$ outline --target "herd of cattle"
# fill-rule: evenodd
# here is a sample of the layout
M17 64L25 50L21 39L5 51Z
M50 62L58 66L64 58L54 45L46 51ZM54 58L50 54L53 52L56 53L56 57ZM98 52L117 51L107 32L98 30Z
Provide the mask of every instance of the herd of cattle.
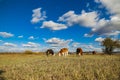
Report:
M69 52L68 53L68 48L64 48L60 49L60 51L58 53L59 56L67 56ZM81 56L83 55L83 51L82 48L77 48L76 51L76 55L80 55L78 56L82 55ZM52 49L48 49L46 52L47 57L49 55L55 55L54 51ZM96 54L95 50L94 52L93 50L92 54Z

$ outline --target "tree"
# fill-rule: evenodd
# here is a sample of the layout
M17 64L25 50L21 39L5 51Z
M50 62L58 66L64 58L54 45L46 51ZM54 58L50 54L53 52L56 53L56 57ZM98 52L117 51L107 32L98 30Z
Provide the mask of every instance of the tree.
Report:
M111 55L114 50L114 49L119 48L120 48L120 41L118 40L112 40L111 38L107 38L102 41L102 46L105 46L103 48L103 52L104 52Z

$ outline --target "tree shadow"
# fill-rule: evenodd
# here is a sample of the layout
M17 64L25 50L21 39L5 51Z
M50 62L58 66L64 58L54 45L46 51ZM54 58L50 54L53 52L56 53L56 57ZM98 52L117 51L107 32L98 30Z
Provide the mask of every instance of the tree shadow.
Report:
M5 80L5 77L2 76L3 72L4 74L5 72L6 71L0 70L0 80Z

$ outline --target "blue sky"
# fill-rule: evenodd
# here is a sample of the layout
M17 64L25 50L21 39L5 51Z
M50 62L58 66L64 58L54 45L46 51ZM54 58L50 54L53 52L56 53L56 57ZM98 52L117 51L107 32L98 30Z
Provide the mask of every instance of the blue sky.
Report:
M110 37L113 39L120 39L120 9L119 11L120 4L119 6L120 2L119 0L0 0L0 52L12 51L22 51L26 50L39 51L44 51L49 48L51 48L57 51L61 48L65 47L69 48L70 51L75 51L76 48L79 47L83 48L84 51L90 51L92 50L101 51L101 49L100 42L106 37Z

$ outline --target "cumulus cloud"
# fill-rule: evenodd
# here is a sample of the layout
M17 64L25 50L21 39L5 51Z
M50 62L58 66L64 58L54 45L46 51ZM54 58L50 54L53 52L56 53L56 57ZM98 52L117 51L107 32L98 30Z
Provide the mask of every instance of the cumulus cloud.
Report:
M31 22L33 23L37 23L41 21L46 19L47 17L46 16L46 12L45 11L41 11L42 8L38 8L33 10L32 18Z
M13 43L8 42L4 42L1 46L0 44L0 52L18 52L22 49L17 47L19 46L18 45Z
M10 33L4 32L0 32L0 37L7 38L13 37L15 35Z
M26 50L30 50L28 49L30 48L18 47L19 46L14 47L2 46L0 46L0 52L22 52ZM29 49L31 50L33 50L33 49Z
M86 27L94 27L96 24L97 19L98 21L97 17L98 17L97 13L93 11L94 12L86 12L83 10L81 14L75 14L75 12L73 11L69 11L61 16L62 17L59 17L58 21L66 22L68 26L71 26L75 24L79 24Z
M109 12L118 16L119 18L120 16L120 9L119 11L120 4L120 0L99 0L109 11Z
M32 40L36 39L33 37L35 36L31 36L27 39Z
M38 37L31 36L27 38L30 40L34 40L40 38Z
M116 36L117 37L120 33L120 31L113 31L110 33L104 33L104 35L112 36Z
M91 28L91 32L89 33L84 34L84 37L91 37L95 34L108 36L115 35L119 35L120 28L119 24L120 26L120 9L119 11L120 4L119 6L120 2L119 0L95 0L96 3L100 3L101 6L105 6L101 8L106 8L111 15L112 13L112 16L108 20L104 18L102 19L99 18L99 14L100 15L99 13L98 15L96 11L89 12L85 12L84 10L79 14L77 14L73 11L72 10L67 12L60 17L59 16L58 22L55 22L51 20L49 21L44 21L41 27L42 28L48 28L52 30L59 30L66 29L70 26L72 26L76 24L82 25L82 26ZM33 10L33 16L32 14L33 20L32 18L31 22L36 23L40 21L41 20L45 20L46 16L44 12L41 11L41 8L36 8L38 9ZM89 6L89 3L87 3L87 6ZM63 23L58 23L61 22ZM64 23L66 24L63 24Z
M71 39L66 40L54 37L52 38L51 38L47 40L45 40L46 43L53 47L68 47L69 43L73 40Z
M120 34L119 32L120 30L120 10L119 9L120 5L118 4L120 4L120 0L100 0L98 1L101 2L103 6L104 6L108 9L109 13L113 14L112 15L109 20L101 19L97 22L96 27L92 28L91 34L94 34L95 33L99 35L112 36L116 36ZM98 0L94 0L97 2Z
M84 45L81 44L82 47L84 51L102 51L100 47L98 47L88 44L82 44Z
M111 36L115 36L120 34L119 32L120 30L120 25L119 27L120 23L120 19L118 17L112 16L110 20L106 20L104 19L99 20L99 21L96 25L96 27L92 28L91 34L90 35L95 33L99 35Z
M32 42L28 42L27 44L22 44L23 47L32 48L36 48L40 47L40 44Z
M59 30L66 29L68 27L66 25L58 23L51 21L44 21L41 27L39 28L48 28L52 30Z
M86 7L89 7L90 5L91 4L87 3Z
M3 46L10 47L17 47L17 45L12 43L5 42L3 45Z
M85 12L84 10L80 13L82 14L75 14L75 12L73 11L69 11L61 16L62 17L59 17L58 21L61 21L66 23L68 27L69 26L72 26L76 24L82 25L82 26L91 28L91 29L90 33L88 33L84 34L84 37L92 37L94 34L108 36L113 36L113 35L115 36L120 34L119 32L120 30L120 9L119 11L120 4L119 6L120 2L119 0L95 0L96 3L101 3L100 5L104 6L105 9L105 6L107 10L108 8L108 12L113 15L109 18L111 19L106 19L104 18L100 19L99 16L101 14L96 14L98 13L94 11L90 12Z
M84 33L84 37L92 37L94 35L90 34L92 35L86 33L85 35Z
M3 42L3 40L0 40L0 42Z
M23 35L19 35L21 36L18 36L18 38L23 38Z
M79 47L82 48L84 52L87 51L95 51L93 50L98 51L102 51L100 47L98 46L93 45L95 44L89 44L91 43L85 44L83 43L73 42L70 48L71 51L77 51L75 50Z
M79 46L81 44L77 42L73 42L72 45L73 49L75 46L75 48Z
M100 3L100 0L95 0L96 3Z
M101 42L105 39L101 37L99 37L95 39L95 41L100 42Z
M5 43L2 44L4 45L0 45L0 52L22 52L26 50L36 51L34 52L38 51L42 51L40 50L44 47L40 47L40 44L32 42L29 42L25 44L21 44L18 46L17 44L5 42Z

